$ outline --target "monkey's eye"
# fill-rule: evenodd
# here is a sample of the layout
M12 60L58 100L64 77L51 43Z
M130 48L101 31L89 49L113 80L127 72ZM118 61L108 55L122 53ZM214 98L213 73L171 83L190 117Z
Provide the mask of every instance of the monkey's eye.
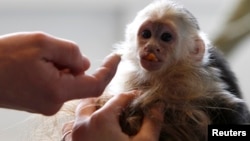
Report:
M163 33L160 38L161 38L162 41L167 42L171 41L173 37L172 36L170 33Z
M149 30L143 30L141 34L144 39L149 39L151 36L151 31Z

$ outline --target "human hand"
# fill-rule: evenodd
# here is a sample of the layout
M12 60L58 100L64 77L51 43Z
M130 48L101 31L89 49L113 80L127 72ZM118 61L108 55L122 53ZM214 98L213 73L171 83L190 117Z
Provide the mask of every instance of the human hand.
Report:
M148 117L144 117L143 123L141 128L137 135L133 136L128 136L127 134L123 133L119 124L119 115L124 107L136 96L136 90L131 92L123 93L124 94L117 95L112 98L100 109L96 110L96 99L94 98L84 99L78 106L76 110L76 116L75 120L66 124L63 129L63 133L65 134L63 141L83 141L81 140L88 141L124 141L158 141L161 127L159 124L163 119L160 111L161 111L159 107L152 109L151 111L154 116L159 122L158 124Z
M62 39L57 38L44 33L36 32L32 32L30 33L18 33L0 36L0 107L10 108L14 109L23 110L30 112L41 113L47 115L51 115L57 112L65 101L79 98L92 97L100 95L115 74L117 66L120 60L119 55L111 55L106 58L102 66L92 75L88 75L83 73L89 68L90 64L89 60L84 56L82 56L78 47L75 43Z

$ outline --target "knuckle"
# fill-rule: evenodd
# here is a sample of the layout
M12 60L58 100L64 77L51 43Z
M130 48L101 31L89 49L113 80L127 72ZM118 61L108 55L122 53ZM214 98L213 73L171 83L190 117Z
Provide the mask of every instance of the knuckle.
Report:
M90 119L90 123L92 127L96 128L100 127L98 126L101 125L105 126L105 124L109 124L106 122L109 121L109 116L106 116L108 115L104 112L100 112L92 114L91 118Z
M70 41L69 44L69 46L72 52L74 52L79 53L80 51L80 50L76 43L72 41Z
M78 46L75 42L69 41L66 43L68 44L67 47L68 54L72 57L76 57L80 56L80 50Z
M36 43L38 42L41 43L47 40L48 39L48 35L47 34L43 32L37 31L38 32L34 32L29 35L31 36L33 41Z
M128 97L129 96L125 93L121 93L117 95L116 94L114 98L117 99L127 99Z
M101 113L100 112L97 116L97 114L93 114L90 119L90 121L92 125L97 125L95 124L99 125L97 124L101 122L101 121L100 117L104 118L103 117Z
M117 98L122 99L130 99L135 96L136 96L136 92L138 91L130 91L128 92L119 93L121 94L117 95Z

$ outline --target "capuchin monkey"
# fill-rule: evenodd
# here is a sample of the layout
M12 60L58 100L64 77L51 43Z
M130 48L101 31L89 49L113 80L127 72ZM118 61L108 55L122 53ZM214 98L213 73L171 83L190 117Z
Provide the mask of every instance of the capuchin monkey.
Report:
M201 30L195 17L186 9L182 6L172 1L166 0L161 0L153 2L140 11L132 22L127 26L125 40L115 46L115 52L121 54L122 59L115 77L99 99L99 104L104 103L114 94L132 90L136 90L140 91L140 95L130 103L120 116L120 124L123 131L131 136L136 135L141 126L143 118L148 115L153 121L155 116L151 115L150 109L158 105L163 107L164 120L161 124L162 126L159 141L203 141L207 140L207 129L209 124L243 124L250 123L250 115L249 110L243 99L235 77L228 64L224 58L222 53L211 44L206 36Z

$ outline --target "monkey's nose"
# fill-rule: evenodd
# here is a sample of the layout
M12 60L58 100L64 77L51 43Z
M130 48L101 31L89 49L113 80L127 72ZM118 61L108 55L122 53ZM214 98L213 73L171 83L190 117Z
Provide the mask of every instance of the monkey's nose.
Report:
M157 53L161 52L161 50L158 46L154 45L148 45L144 47L144 51L151 53Z

